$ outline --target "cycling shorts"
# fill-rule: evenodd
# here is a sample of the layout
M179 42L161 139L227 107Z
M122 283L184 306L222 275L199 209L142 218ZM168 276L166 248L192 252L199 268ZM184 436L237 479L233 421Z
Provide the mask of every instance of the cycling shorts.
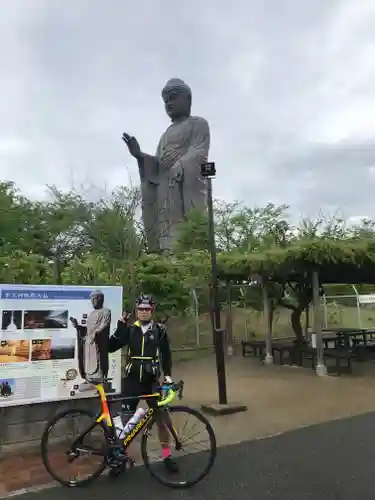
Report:
M141 395L147 395L155 393L159 384L156 381L152 382L141 382L134 377L127 377L122 380L122 397L130 398L123 401L122 402L123 407L126 406L126 411L128 411L133 414L136 410L140 401L137 397ZM145 401L152 407L156 405L156 398L151 398Z

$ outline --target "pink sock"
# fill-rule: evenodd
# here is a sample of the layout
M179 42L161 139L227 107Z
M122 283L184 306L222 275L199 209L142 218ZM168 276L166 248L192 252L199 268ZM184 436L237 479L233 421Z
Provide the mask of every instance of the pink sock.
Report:
M168 447L162 449L162 454L164 459L169 457L171 455L170 450L170 448Z

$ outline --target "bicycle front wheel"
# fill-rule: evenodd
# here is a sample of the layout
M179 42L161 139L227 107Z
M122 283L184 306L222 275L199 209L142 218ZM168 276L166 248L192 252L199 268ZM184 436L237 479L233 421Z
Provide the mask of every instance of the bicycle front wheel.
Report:
M101 475L105 468L108 448L108 432L103 423L97 423L93 414L85 409L70 409L59 413L47 424L41 440L41 452L43 464L50 475L62 485L71 487L85 485Z
M191 408L183 406L171 406L168 410L159 412L156 418L152 421L151 425L142 436L141 449L142 456L145 466L153 477L159 482L171 488L182 489L190 488L199 482L208 474L214 463L216 456L216 440L214 432L208 420L199 412ZM174 466L172 470L164 460L162 447L168 442Z

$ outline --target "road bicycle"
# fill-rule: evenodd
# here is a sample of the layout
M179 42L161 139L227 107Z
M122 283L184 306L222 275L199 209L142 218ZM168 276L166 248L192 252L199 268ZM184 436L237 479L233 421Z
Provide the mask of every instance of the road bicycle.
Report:
M41 439L41 452L44 465L49 474L62 485L70 487L86 485L97 478L108 468L111 476L116 476L134 466L135 462L127 453L127 449L138 434L142 433L141 444L141 456L145 467L157 481L171 488L185 489L194 486L208 474L214 463L216 456L216 439L212 427L206 418L197 410L184 406L170 406L176 397L182 400L184 381L160 387L155 393L134 398L119 396L107 396L104 387L108 380L93 383L100 399L101 408L97 416L85 409L70 409L58 412L47 424ZM132 399L148 401L148 409L143 417L123 438L119 439L119 432L114 423L113 404L128 401ZM148 447L149 439L160 424L160 420L169 431L171 450L178 466L178 473L168 473L160 456L161 445L159 440L159 456L153 461ZM80 457L88 459L95 457L98 461L93 472L87 473L87 459L84 468L79 468L79 477L65 479L60 475L64 467L64 462L58 461L53 465L57 452L62 452L68 464L72 464ZM190 442L202 443L202 441L196 441L197 433L187 439L185 430L188 418L193 418L195 422L193 429L200 423L208 439L207 457L202 449L191 454L186 451L186 445ZM85 417L88 422L82 431L70 443L67 448L61 445L61 436L72 438L71 421L74 417ZM52 436L52 430L67 417L68 422L55 440ZM176 429L175 422L177 415L186 417L185 427L179 434ZM191 473L191 478L181 480L181 472ZM198 463L201 457L206 457L204 466L200 469ZM100 445L100 436L104 444ZM88 437L88 444L83 443Z

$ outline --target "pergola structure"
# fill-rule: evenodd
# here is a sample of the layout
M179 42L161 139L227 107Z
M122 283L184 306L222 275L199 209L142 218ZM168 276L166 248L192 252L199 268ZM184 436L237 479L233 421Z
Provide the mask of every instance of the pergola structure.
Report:
M340 283L355 284L375 284L375 242L365 239L336 240L319 238L296 242L284 248L279 247L259 252L244 254L234 253L223 255L219 262L222 277L236 282L258 280L262 286L266 329L265 334L266 350L265 363L273 364L272 345L272 334L270 320L270 307L267 286L269 282L286 283L310 283L312 288L313 324L316 337L316 352L317 358L316 371L318 375L326 375L327 371L324 363L322 333L320 311L320 286L326 284L336 284Z

